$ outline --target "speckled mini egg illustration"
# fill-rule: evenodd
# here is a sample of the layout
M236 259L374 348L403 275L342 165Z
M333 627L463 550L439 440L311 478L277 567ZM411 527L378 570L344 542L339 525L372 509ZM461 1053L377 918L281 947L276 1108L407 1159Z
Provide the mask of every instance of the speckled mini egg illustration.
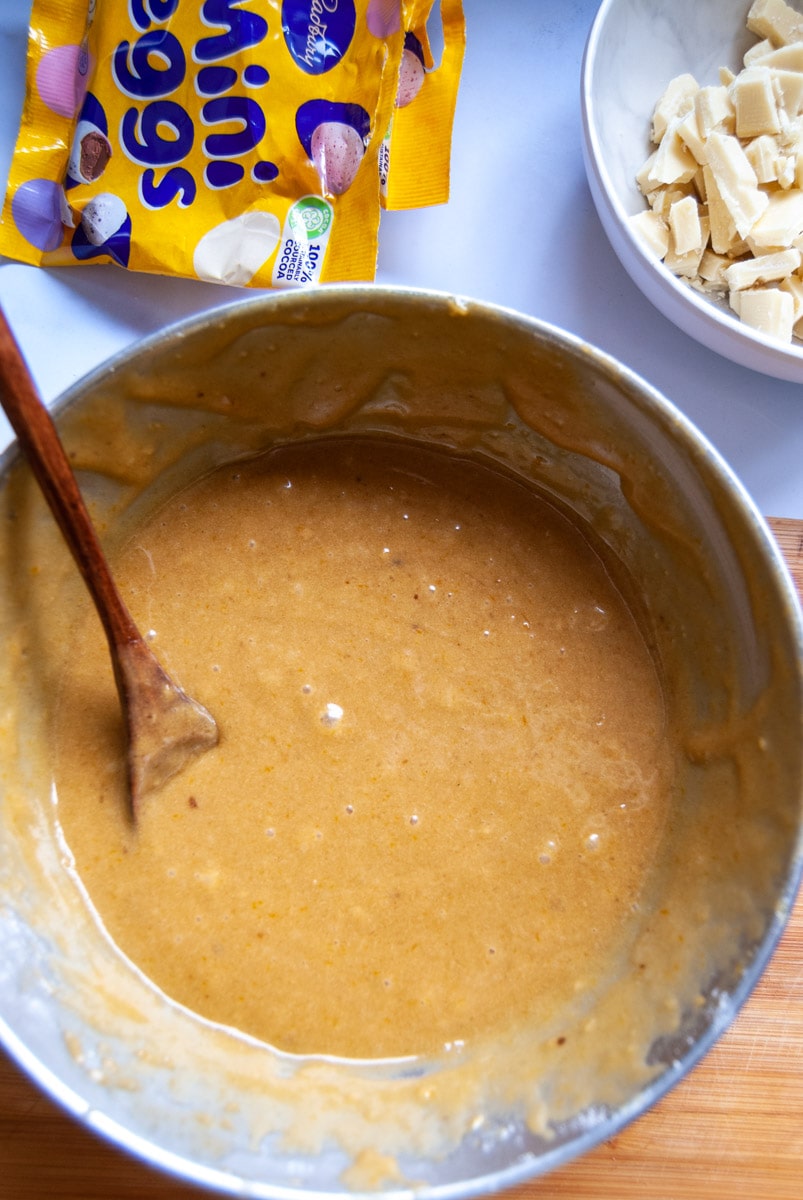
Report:
M366 110L359 105L320 100L310 100L297 111L296 127L299 138L319 176L324 192L333 195L341 195L352 185L364 156L367 140L370 134L370 117Z
M71 241L71 249L76 258L83 261L106 254L122 267L127 267L130 255L131 231L131 219L124 203L117 195L110 193L99 193L87 202L80 213L80 221L76 228Z
M120 230L128 214L123 201L116 195L109 193L101 193L89 201L82 212L81 224L88 241L96 247L101 246Z
M396 107L403 108L410 104L418 95L426 77L423 48L419 40L413 33L408 31L405 36L405 44L400 65L399 81L396 100Z

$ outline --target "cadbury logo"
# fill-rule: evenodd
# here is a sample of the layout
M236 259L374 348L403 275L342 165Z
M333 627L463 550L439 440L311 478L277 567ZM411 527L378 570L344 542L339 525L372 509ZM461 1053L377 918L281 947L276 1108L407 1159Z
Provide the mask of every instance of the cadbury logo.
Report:
M317 75L323 74L337 66L347 51L353 39L356 25L356 13L354 0L282 0L282 28L287 47L297 65L308 74Z

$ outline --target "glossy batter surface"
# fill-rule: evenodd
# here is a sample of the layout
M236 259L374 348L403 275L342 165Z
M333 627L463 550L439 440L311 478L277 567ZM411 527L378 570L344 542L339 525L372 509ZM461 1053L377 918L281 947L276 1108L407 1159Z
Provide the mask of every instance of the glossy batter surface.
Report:
M201 1014L293 1052L369 1057L422 1054L529 1025L559 1036L563 1013L584 1009L632 949L638 911L667 817L670 769L661 691L650 654L630 612L597 555L565 517L519 483L480 465L398 442L333 440L289 446L218 471L181 493L137 531L114 566L133 613L171 673L215 714L222 743L152 800L134 830L123 802L117 703L102 641L89 617L82 655L59 698L56 734L58 812L78 870L105 925L122 950L167 994Z

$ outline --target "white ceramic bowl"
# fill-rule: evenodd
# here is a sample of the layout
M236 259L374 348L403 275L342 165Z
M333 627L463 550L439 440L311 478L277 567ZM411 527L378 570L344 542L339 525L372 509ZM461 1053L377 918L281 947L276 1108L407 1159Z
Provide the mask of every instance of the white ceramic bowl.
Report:
M654 106L671 78L690 71L701 85L719 83L719 68L726 65L738 73L745 50L757 40L745 26L751 0L603 0L588 38L582 72L582 103L585 164L592 195L605 231L625 269L644 295L669 319L690 336L734 362L784 380L803 383L803 342L783 343L743 325L725 304L706 298L675 277L643 247L627 220L646 206L634 178L650 153L650 127Z

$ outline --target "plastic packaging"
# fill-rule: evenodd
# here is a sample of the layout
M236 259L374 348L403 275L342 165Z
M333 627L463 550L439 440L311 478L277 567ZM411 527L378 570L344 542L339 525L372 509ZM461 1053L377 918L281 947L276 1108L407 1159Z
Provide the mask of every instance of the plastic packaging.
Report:
M408 209L444 203L449 200L452 129L466 40L462 0L441 0L439 8L443 46L439 64L435 66L429 35L429 24L434 6L432 0L409 0L402 4L404 38L395 108L380 153L381 203L387 209Z
M33 0L25 106L0 225L0 252L22 261L46 266L112 263L135 270L259 287L285 287L330 281L372 279L375 273L381 190L379 156L397 98L407 32L420 39L420 27L433 5L393 0L127 0ZM404 208L418 193L401 182L411 153L405 108L397 108L389 141L393 164L385 202ZM420 134L430 121L419 99L438 95L435 71L410 108ZM438 142L442 176L444 131L447 186L451 116L447 106L430 146ZM444 18L460 10L459 0L443 0Z

